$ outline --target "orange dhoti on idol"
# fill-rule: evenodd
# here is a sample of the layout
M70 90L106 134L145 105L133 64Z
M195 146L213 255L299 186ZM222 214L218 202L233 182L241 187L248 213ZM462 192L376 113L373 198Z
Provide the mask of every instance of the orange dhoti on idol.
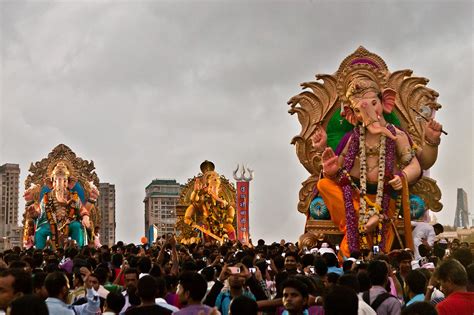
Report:
M340 256L348 258L351 252L348 243L346 219L346 211L344 203L343 192L341 187L337 183L330 179L322 178L318 183L318 190L326 205L331 215L331 219L334 223L344 235L344 236L340 244ZM386 252L390 250L394 239L395 234L392 227L388 226L385 236L384 248L380 248L381 251ZM360 203L359 201L360 195L358 192L354 192L352 199L356 218L359 216ZM390 217L394 215L395 211L395 202L392 198L390 201L388 214ZM377 241L374 242L372 235L367 235L367 246L372 247ZM374 202L375 202L375 195L366 195Z

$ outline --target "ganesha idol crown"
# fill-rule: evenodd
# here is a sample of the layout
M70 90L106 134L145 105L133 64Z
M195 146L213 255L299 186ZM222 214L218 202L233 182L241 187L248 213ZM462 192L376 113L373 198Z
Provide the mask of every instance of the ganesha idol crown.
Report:
M62 162L58 162L54 168L51 174L51 178L53 178L57 176L62 176L69 177L70 175L70 173L67 166L64 162L60 161Z
M356 97L360 97L367 92L372 91L379 94L386 86L389 73L388 69L384 61L378 56L368 51L363 47L361 46L352 54L345 59L341 64L336 74L337 80L336 89L341 102L349 103L349 98Z

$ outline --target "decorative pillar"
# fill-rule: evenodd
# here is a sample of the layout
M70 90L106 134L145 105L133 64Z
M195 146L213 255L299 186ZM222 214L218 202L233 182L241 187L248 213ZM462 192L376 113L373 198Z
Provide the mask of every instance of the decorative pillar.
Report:
M243 165L239 176L238 174L240 166L238 164L236 169L233 173L233 177L236 181L236 201L237 223L237 238L241 243L245 244L249 244L249 183L253 178L254 171L247 168Z

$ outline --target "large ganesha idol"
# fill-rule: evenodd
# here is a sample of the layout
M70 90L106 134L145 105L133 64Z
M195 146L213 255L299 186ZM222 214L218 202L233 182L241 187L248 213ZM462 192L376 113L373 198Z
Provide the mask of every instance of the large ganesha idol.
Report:
M63 247L67 239L74 240L79 247L86 245L93 237L93 227L99 225L99 213L95 205L99 193L96 187L99 181L95 172L93 162L88 162L76 157L74 153L66 146L61 144L54 148L47 158L30 166L30 173L25 182L25 192L24 196L26 203L24 218L24 236L23 240L24 246L28 248L34 246L38 249L42 249L48 246L55 248Z
M236 240L235 224L234 220L235 216L235 189L224 176L219 175L215 170L215 165L211 162L206 160L200 166L201 174L188 181L182 191L179 204L186 207L183 217L177 221L177 229L181 232L178 239L182 243L191 243L213 239L222 242L226 239ZM198 232L202 233L200 238Z
M293 139L299 159L311 175L302 185L298 210L307 214L306 231L329 234L342 234L343 238L340 244L340 256L348 258L352 252L372 250L376 245L382 252L389 252L396 238L401 247L413 247L410 220L424 220L427 210L440 211L442 206L439 202L441 194L434 180L423 176L423 171L429 169L436 162L442 126L433 119L435 111L441 107L436 101L438 93L426 87L427 78L411 77L411 70L403 70L390 73L384 61L378 56L361 47L344 60L335 75L317 75L323 82L302 83L302 87L313 89L300 93L289 100L291 114L296 113L303 128L301 134ZM404 244L399 232L405 236Z

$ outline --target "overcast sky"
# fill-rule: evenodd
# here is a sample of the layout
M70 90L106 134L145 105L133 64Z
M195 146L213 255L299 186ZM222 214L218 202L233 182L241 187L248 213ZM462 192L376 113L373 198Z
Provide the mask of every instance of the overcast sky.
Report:
M294 240L303 232L305 217L296 210L300 185L309 175L299 162L290 140L301 131L297 118L288 114L287 99L300 92L299 83L313 80L316 73L334 73L343 59L361 45L382 56L391 71L411 68L415 75L430 78L429 87L439 92L439 101L443 106L436 116L450 136L443 137L438 161L430 172L442 189L444 210L436 216L443 223L453 225L457 187L467 190L471 210L473 205L473 5L471 1L204 1L61 1L4 1L0 2L1 48L0 163L20 163L22 195L29 163L43 159L58 144L65 143L80 157L94 161L100 181L116 184L117 239L137 242L144 233L144 188L155 178L172 178L184 183L199 172L199 164L206 159L214 161L217 171L230 179L237 163L244 163L256 171L250 189L250 231L253 239L264 238L268 241L284 238Z

